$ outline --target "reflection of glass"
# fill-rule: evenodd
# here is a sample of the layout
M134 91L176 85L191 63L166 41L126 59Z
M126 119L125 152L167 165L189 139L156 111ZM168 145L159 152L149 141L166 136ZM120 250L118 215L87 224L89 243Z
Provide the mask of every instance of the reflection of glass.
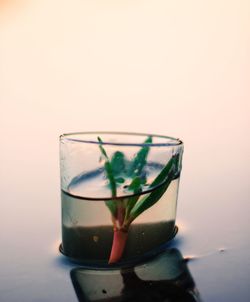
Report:
M193 302L201 301L193 280L189 272L185 261L180 253L177 249L168 249L152 261L136 267L128 269L95 271L81 268L76 268L71 271L71 278L78 298L80 302L90 301L134 302L144 301L153 302Z
M181 140L168 137L141 134L109 133L78 133L60 136L60 150L62 201L62 241L61 252L70 258L91 266L108 266L112 264L125 264L129 262L135 262L144 257L157 253L163 249L164 244L174 236L175 230L176 205L183 147Z

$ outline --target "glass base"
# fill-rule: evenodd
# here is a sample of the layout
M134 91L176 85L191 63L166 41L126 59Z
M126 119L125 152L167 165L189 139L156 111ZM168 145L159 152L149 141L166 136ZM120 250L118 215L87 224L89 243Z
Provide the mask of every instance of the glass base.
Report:
M79 258L75 258L66 254L63 249L62 243L61 245L60 243L59 249L60 253L65 256L66 256L68 260L72 262L80 265L85 268L96 270L103 269L113 269L125 267L132 267L139 264L144 262L154 257L164 251L168 246L171 240L175 238L175 237L178 232L178 228L179 227L175 226L171 235L165 243L143 254L138 257L134 257L128 260L123 260L113 264L103 263L105 262L99 262L95 261L91 262L88 260Z

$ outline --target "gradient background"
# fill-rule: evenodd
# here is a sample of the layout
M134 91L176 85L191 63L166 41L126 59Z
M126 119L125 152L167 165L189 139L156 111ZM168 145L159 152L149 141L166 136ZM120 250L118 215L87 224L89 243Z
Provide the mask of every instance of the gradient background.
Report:
M1 231L1 244L4 249L4 266L0 279L3 290L0 295L3 301L16 301L8 298L8 291L18 288L26 301L30 301L27 291L30 276L38 276L33 269L38 257L48 254L48 246L40 246L45 240L51 249L60 238L60 213L58 137L61 133L76 131L107 130L131 131L163 134L181 138L185 144L183 171L179 198L178 219L183 234L189 232L182 249L183 254L206 254L222 247L231 248L236 254L221 266L221 270L208 272L202 265L194 267L192 273L206 301L223 301L223 292L229 292L226 301L244 301L249 293L249 272L236 271L233 264L244 269L247 259L249 265L249 246L250 144L249 139L250 121L250 0L177 1L87 0L68 1L56 0L0 0L0 129L1 145L0 149L1 205L0 217ZM40 275L40 285L35 294L44 298L44 291L49 289L46 279L48 273L45 269ZM218 273L223 277L224 287L213 291ZM63 292L60 302L70 298ZM242 292L242 300L238 299L235 291ZM232 279L242 280L237 286L233 284ZM239 250L241 260L235 260ZM18 276L14 276L18 267Z

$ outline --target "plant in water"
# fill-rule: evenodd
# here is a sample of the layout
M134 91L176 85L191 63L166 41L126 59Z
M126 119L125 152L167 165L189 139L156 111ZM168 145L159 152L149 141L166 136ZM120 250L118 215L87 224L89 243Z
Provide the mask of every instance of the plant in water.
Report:
M106 206L109 208L112 218L114 233L112 246L109 260L109 264L117 262L121 259L126 243L128 236L128 231L131 224L138 216L151 207L158 201L167 189L178 170L179 154L173 155L165 166L151 184L147 185L147 190L152 189L151 192L143 196L139 193L143 192L143 188L147 182L145 170L145 167L147 163L147 157L150 150L150 144L152 144L152 137L150 136L144 141L143 146L135 156L132 161L129 161L122 152L117 151L113 154L111 160L108 156L103 146L103 143L100 137L98 137L100 151L104 160L104 169L112 195L112 199L106 202ZM117 198L117 188L126 182L130 181L126 188L133 196L121 198Z

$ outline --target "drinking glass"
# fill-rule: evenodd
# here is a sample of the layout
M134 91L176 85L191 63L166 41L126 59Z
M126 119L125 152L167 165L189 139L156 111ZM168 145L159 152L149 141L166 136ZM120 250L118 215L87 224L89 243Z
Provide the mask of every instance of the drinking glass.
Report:
M175 224L177 199L183 150L183 144L181 140L167 136L146 134L109 132L80 132L60 135L61 206L62 210L62 243L59 250L71 259L89 267L107 267L127 265L142 261L164 250L169 240L177 233Z

